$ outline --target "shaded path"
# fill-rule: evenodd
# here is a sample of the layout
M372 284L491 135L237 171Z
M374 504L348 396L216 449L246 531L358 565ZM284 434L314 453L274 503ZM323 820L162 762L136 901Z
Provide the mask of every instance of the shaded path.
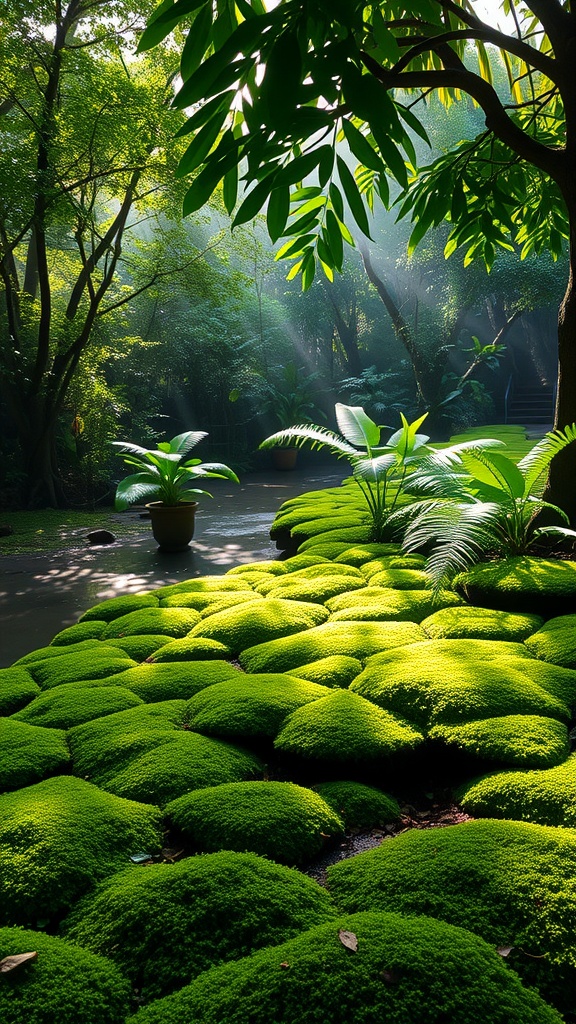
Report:
M196 535L190 550L182 553L162 553L158 551L147 520L142 520L142 533L108 546L91 547L86 543L83 530L78 531L78 546L64 552L34 555L6 555L0 559L0 667L5 667L24 654L49 643L59 630L75 623L81 614L98 601L121 594L138 591L206 574L223 574L236 564L277 557L278 552L268 536L271 523L280 505L289 498L305 491L338 485L349 472L348 464L320 466L315 469L308 468L288 473L245 474L239 489L226 481L210 481L214 501L204 501L196 516ZM126 513L138 520L138 512Z

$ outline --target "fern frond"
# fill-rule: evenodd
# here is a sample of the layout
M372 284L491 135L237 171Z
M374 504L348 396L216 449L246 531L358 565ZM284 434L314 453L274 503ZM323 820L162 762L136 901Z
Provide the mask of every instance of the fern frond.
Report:
M532 488L538 479L548 468L550 463L555 456L576 439L576 423L562 429L558 429L547 433L541 441L537 443L531 451L518 462L518 467L525 477L525 496L529 495Z
M450 500L442 502L429 502L415 518L409 527L403 545L403 550L414 551L433 542L435 546L426 564L426 570L430 577L433 591L437 591L447 586L455 575L481 559L486 552L502 545L497 531L502 509L495 503L456 503Z
M312 424L301 424L284 429L268 437L259 445L259 449L265 449L280 445L290 445L296 447L302 447L308 442L312 449L319 449L326 448L339 458L344 457L357 456L361 454L353 445L344 440L341 436L326 428Z

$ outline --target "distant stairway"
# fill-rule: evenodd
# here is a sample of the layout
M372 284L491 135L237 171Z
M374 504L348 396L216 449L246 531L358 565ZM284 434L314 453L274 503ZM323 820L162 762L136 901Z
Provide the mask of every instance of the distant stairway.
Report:
M506 423L513 424L533 425L540 424L552 424L554 419L554 404L555 398L553 386L539 382L515 386L511 392L507 403L506 418Z

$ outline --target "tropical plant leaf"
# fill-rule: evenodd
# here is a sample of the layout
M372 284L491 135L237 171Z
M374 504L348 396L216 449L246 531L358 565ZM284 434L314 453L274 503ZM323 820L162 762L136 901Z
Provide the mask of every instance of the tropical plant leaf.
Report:
M301 447L308 442L313 449L326 448L338 457L358 455L357 450L343 438L329 429L314 425L300 424L277 432L267 438L259 444L260 449L272 448L277 445L289 445Z
M194 447L208 436L208 433L204 431L187 431L173 437L169 443L171 452L185 455Z
M524 493L527 497L537 480L548 468L552 459L569 444L576 440L576 424L573 424L562 429L558 429L547 433L541 441L537 443L531 451L518 462L518 467L524 475L525 487Z
M335 403L335 414L338 426L347 441L356 446L372 448L378 446L380 442L380 428L365 412L361 406L348 406L341 403Z

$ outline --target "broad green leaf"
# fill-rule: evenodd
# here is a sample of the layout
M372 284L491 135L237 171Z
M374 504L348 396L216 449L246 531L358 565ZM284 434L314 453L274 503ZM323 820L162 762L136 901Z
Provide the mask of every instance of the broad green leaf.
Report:
M306 153L292 160L278 171L275 186L275 187L288 186L304 180L315 168L318 164L321 155L319 150L313 150L312 152Z
M352 214L359 228L366 236L371 238L366 210L361 196L353 176L343 159L337 155L337 163L340 181Z
M271 192L274 185L275 171L266 177L255 186L242 202L232 224L232 228L253 219L259 213Z
M343 263L343 241L339 223L334 213L328 209L326 216L326 229L330 251L336 268L341 271Z
M269 235L272 242L275 242L284 232L290 209L290 197L289 186L273 188L270 194L267 210L267 226Z
M209 2L198 13L188 33L181 57L181 76L185 81L197 69L206 51L210 40L213 20L212 6Z
M344 205L342 195L337 185L333 181L329 188L329 197L336 215L340 221L344 221Z
M235 163L228 172L223 176L223 200L227 213L231 215L236 204L238 189L238 167Z
M365 412L362 407L345 405L338 402L335 406L335 413L338 426L342 434L348 442L359 447L367 447L372 448L378 446L380 439L380 429Z
M183 177L191 173L205 161L219 136L225 119L228 115L226 108L217 112L211 120L197 134L186 150L179 162L176 173L176 177Z
M161 42L172 30L178 23L183 15L178 3L174 4L172 0L164 0L152 15L147 26L139 40L137 52L142 53ZM208 0L192 0L193 5L190 13L204 5Z
M351 151L357 158L361 164L378 172L385 173L385 168L379 156L374 150L363 134L355 127L351 121L347 119L343 119L342 124L344 135Z
M313 234L306 234L295 239L291 239L284 244L276 254L275 259L277 260L285 258L290 258L303 252L306 247L317 237Z

